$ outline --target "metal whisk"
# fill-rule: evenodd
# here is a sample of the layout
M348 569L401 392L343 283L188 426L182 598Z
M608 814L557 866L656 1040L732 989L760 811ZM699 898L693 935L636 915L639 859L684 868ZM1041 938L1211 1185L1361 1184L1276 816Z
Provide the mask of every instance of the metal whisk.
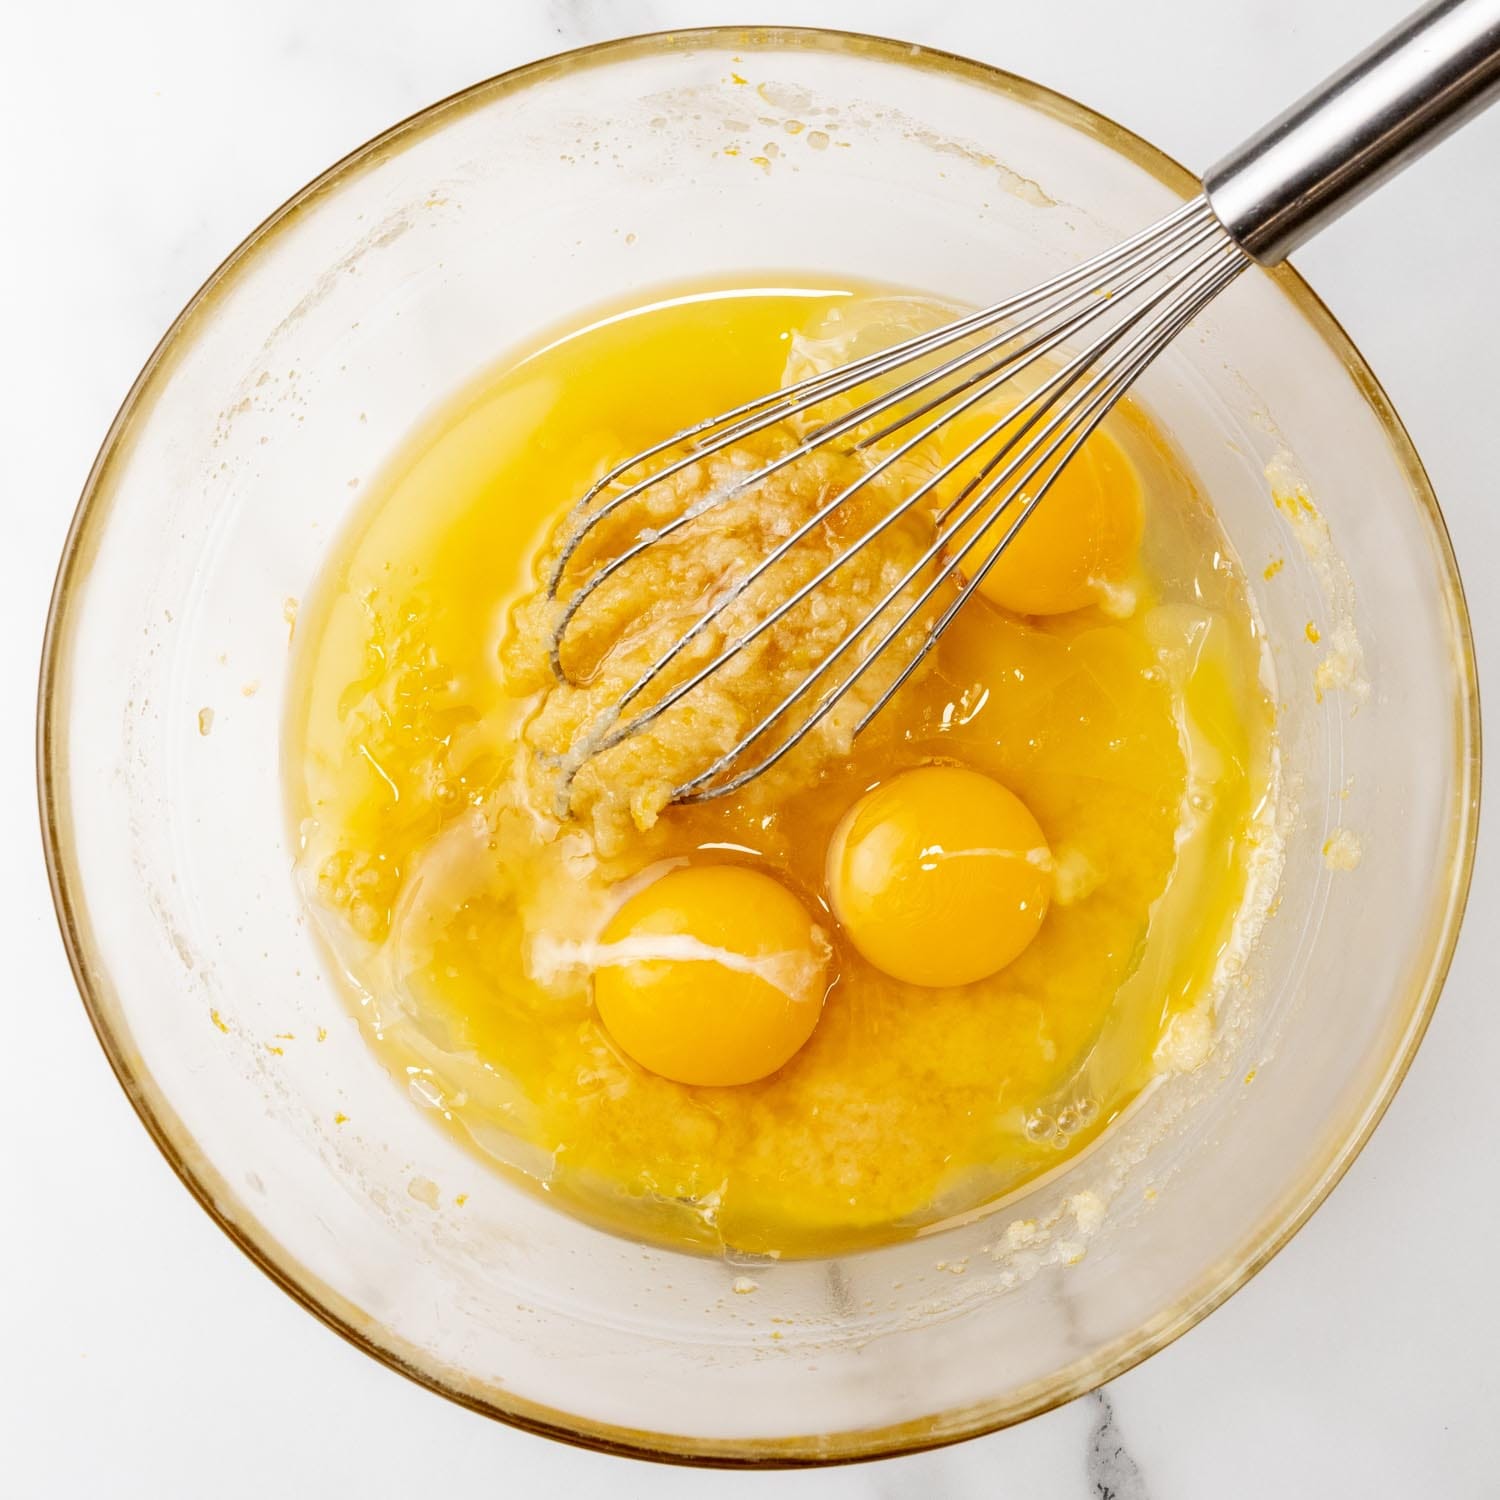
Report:
M712 509L830 443L867 456L859 472L716 597L612 704L571 766L639 734L802 604L864 548L875 546L917 506L937 507L931 544L825 655L727 749L674 789L673 801L701 801L733 791L776 764L828 716L915 621L930 615L920 642L853 727L857 734L894 696L1045 497L1060 472L1140 374L1202 309L1253 262L1270 265L1500 95L1500 0L1438 0L1404 22L1207 173L1202 194L1140 233L1057 277L938 329L779 389L666 439L611 470L581 499L547 585L559 608L550 648L555 673L566 680L566 642L603 583ZM820 569L677 681L671 669L732 605L855 495L959 415L988 401L1005 413L879 517ZM581 552L603 522L688 466L789 421L803 435L741 478L627 542L573 582ZM805 431L809 412L842 397L838 412Z

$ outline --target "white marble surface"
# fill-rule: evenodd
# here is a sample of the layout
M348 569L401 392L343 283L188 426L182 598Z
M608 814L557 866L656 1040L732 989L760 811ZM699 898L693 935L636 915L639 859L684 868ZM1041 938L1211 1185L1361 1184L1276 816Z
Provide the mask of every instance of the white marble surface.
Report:
M1495 838L1485 838L1469 921L1447 992L1415 1067L1375 1139L1328 1204L1273 1264L1205 1324L1106 1391L1023 1427L940 1453L835 1472L781 1476L688 1474L574 1451L492 1425L390 1374L323 1329L251 1267L190 1200L158 1156L109 1075L70 982L45 891L34 812L29 708L51 575L78 490L115 407L170 317L233 244L292 189L384 125L465 84L538 55L611 35L717 21L764 20L886 32L993 61L1087 100L1198 165L1395 18L1404 0L1132 0L753 0L361 0L75 2L8 11L0 53L0 180L8 189L0 239L0 492L7 555L0 599L0 901L8 969L0 1043L0 1139L6 1143L0 1259L0 1492L20 1496L280 1497L745 1495L1026 1497L1030 1500L1187 1500L1191 1497L1485 1495L1500 1493L1492 1414L1500 1398L1500 1306L1491 1237L1500 1227L1492 1165L1500 1130L1494 985L1500 966ZM1493 454L1500 145L1499 109L1298 258L1390 389L1429 465L1467 571L1487 689L1500 651L1500 593L1485 576L1500 552Z

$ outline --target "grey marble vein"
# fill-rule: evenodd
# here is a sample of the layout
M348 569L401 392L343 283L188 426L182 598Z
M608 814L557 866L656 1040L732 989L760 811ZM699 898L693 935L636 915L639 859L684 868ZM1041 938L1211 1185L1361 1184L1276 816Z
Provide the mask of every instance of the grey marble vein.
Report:
M1117 1424L1111 1399L1104 1388L1091 1393L1087 1399L1097 1410L1096 1420L1089 1436L1086 1470L1091 1500L1149 1500L1149 1493L1139 1466L1126 1448Z
M836 1311L846 1318L855 1317L855 1308L853 1294L845 1270L839 1261L832 1261L827 1265L826 1278L830 1303Z
M661 29L664 24L657 15L653 5L636 0L623 4L618 0L548 0L545 14L561 44L575 46L610 38Z

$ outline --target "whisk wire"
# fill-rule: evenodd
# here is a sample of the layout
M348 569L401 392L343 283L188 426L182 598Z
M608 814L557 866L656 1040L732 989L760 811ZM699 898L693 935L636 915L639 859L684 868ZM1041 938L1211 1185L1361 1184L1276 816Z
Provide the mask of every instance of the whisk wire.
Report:
M853 733L861 731L917 667L983 577L1005 551L1065 465L1132 382L1191 317L1244 267L1244 257L1202 278L1180 307L1169 307L1134 337L983 490L888 592L788 694L712 764L676 789L673 800L692 802L729 794L772 767L806 738L893 643L960 566L998 518L1067 443L1067 451L1053 467L971 578L967 576L958 594L926 632L921 649L856 724ZM993 496L1034 455L1034 459L990 516L944 565L878 641L767 756L723 782L714 781L801 700L834 663L844 656L956 535L973 522ZM1036 452L1059 427L1063 429L1045 451ZM1101 384L1106 388L1088 400Z
M989 394L1110 311L1110 301L1118 303L1160 275L1165 268L1222 231L1206 208L1204 216L1169 215L1164 249L1138 273L1102 297L1094 279L1087 279L1083 290L925 373L860 405L810 433L793 448L634 541L587 578L567 602L554 632L551 655L554 673L560 681L567 676L561 653L571 626L592 596L609 580L652 547L682 530L714 507L768 479L831 440L866 424L870 419L987 354L1014 342L1019 336L1056 318L1063 319L1033 340L940 393L854 445L860 449L891 435L978 384L982 387L973 399L953 408L915 441L921 442L941 425ZM588 532L623 503L732 441L720 435L708 448L696 450L637 483L604 506L574 535L554 569L549 587L554 593L562 571ZM775 560L906 452L914 443L872 466L776 552ZM719 602L701 626L718 617L764 569L759 570ZM1143 249L1131 254L1107 254L1116 269L1132 269L1147 257ZM1094 303L1089 311L1069 322L1064 316L1071 308ZM871 375L846 377L843 388L865 382ZM945 344L954 341L953 325L938 332ZM642 460L636 457L612 472L624 472ZM673 658L687 641L680 641L669 654ZM830 399L832 393L822 393L816 401ZM897 350L922 341L910 340Z
M735 422L766 407L779 408L778 420L832 393L831 388L850 378L867 379L900 365L1012 314L1057 290L1104 270L1139 246L1187 219L1203 219L1207 201L1200 197L1186 203L1165 218L1037 288L1032 288L965 316L941 328L923 333L834 369L810 375L792 385L768 392L669 436L621 462L596 481L574 506L575 513L585 510L596 497L632 469L702 433L724 426L737 437L745 435Z
M602 752L649 725L808 598L853 557L899 521L1017 420L1013 412L986 429L768 614L726 644L713 659L623 726L610 730L597 742L596 750ZM822 506L722 595L643 672L617 702L617 711L629 706L680 654L758 580L867 482L915 449L964 410L981 401L1057 345L1051 339L1033 355L1017 365L1005 360L998 373L970 393L960 404L904 442ZM1128 320L1107 337L1097 341L1034 392L1028 405L1035 408L1015 429L1008 441L935 519L939 525L1050 408L1058 392L1066 389L1089 362L1132 324ZM1159 294L1166 297L1178 284L1171 281ZM942 536L925 561L944 543ZM1137 317L1156 304L1148 301ZM868 627L868 618L855 632Z
M1191 319L1250 263L1201 195L1118 245L1039 286L836 369L815 374L665 439L605 473L573 508L574 525L548 574L547 593L556 600L580 548L605 520L653 487L737 443L959 344L965 345L802 433L791 447L634 537L600 561L564 599L550 641L553 670L565 681L564 640L587 603L620 570L709 511L836 440L855 433L849 453L870 453L870 461L732 582L595 717L588 734L562 762L561 805L581 764L644 730L806 602L852 560L940 491L931 538L903 573L784 694L710 764L673 789L672 800L694 803L730 793L772 767L805 740L928 609L937 592L957 579L957 590L922 630L909 657L852 726L858 735L906 682L1051 489L1059 474L1136 378ZM1040 366L1043 375L1017 400L765 613L717 645L708 659L634 713L628 712L733 605L855 496L957 418ZM968 560L983 543L987 549L973 566Z
M553 598L576 551L590 531L649 488L739 441L929 354L1006 320L1034 305L1049 303L1078 283L1088 283L1082 298L1096 295L1091 286L1106 273L1137 264L1148 253L1160 254L1183 231L1213 232L1219 225L1201 196L1139 234L1047 282L940 328L755 399L668 437L617 465L594 483L574 508L573 515L584 517L554 562L546 585ZM737 490L763 479L872 415L868 402L854 421L842 420L809 434L803 444L744 479ZM1022 329L1010 328L994 340L908 382L873 410L884 409L1012 338ZM604 505L590 509L597 498L635 468L685 443L690 449L612 497ZM708 441L697 440L717 427L719 431ZM702 511L697 509L679 521L695 519ZM711 504L729 498L727 494L710 498Z
M1101 398L1096 401L1061 460L1029 499L1020 513L935 624L920 649L862 716L852 731L856 736L882 710L938 641L948 624L995 564L1066 465L1140 373L1216 294L1244 269L1243 262L1222 269L1211 280L1191 306L1185 307L1162 328L1157 343L1117 375ZM956 567L983 535L981 530L953 561ZM997 518L1010 502L1005 499L996 509ZM1025 480L1016 488L1024 488Z
M1170 236L1153 258L1144 250L1122 262L1115 273L1130 270L1145 261L1145 269L1124 283L1105 290L1092 281L1062 300L1050 303L1030 319L1008 327L990 346L972 350L964 362L969 362L992 347L998 347L1035 328L1045 328L1034 341L1013 352L1015 356L1036 352L1038 357L1071 336L1080 327L1109 312L1109 301L1123 299L1160 274L1161 270L1219 232L1215 222L1187 225L1184 231ZM950 398L951 394L1000 367L999 362L971 375L955 387L909 409L902 410L894 421L860 439L859 447L873 446ZM1097 306L1082 318L1070 323L1065 315L1092 302ZM901 389L898 400L920 388L914 381Z

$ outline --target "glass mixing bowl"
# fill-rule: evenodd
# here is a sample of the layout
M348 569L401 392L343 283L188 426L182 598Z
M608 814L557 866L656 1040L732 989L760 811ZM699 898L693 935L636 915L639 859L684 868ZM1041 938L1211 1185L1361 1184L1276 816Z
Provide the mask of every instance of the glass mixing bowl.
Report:
M1478 776L1477 704L1468 622L1443 522L1417 458L1373 377L1328 314L1291 270L1246 275L1152 371L1139 392L1203 482L1253 581L1278 681L1285 851L1277 908L1223 995L1213 1055L1155 1090L1098 1148L996 1213L912 1242L835 1260L739 1265L647 1247L588 1227L463 1152L365 1046L298 902L277 761L291 616L368 478L425 411L508 348L586 307L677 279L785 270L851 274L979 303L1031 282L1149 222L1194 189L1188 173L1082 106L990 68L890 42L821 32L716 30L611 43L523 68L434 106L359 150L298 194L235 252L176 321L124 403L87 485L61 568L45 652L40 729L43 819L56 903L81 992L123 1087L183 1181L251 1258L332 1327L395 1368L476 1409L547 1433L631 1452L745 1464L851 1458L933 1445L1023 1419L1109 1379L1175 1337L1231 1293L1290 1237L1345 1169L1387 1104L1429 1019L1455 938L1473 854ZM1334 636L1369 691L1314 678ZM1300 478L1328 525L1277 510L1268 469L1284 494Z

